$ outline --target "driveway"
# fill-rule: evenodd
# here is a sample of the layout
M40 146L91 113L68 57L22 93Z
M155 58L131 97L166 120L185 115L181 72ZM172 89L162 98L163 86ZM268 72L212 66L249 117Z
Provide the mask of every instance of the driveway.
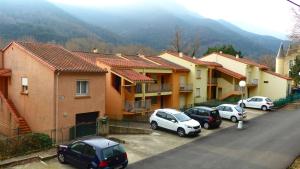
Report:
M203 137L190 143L144 160L140 161L129 166L129 169L155 169L159 168L168 169L234 169L284 169L288 167L296 157L300 151L300 110L294 111L280 111L268 113L258 118L248 121L246 130L238 130L234 127L213 134L208 137Z
M173 149L192 142L219 131L235 125L237 125L227 120L223 120L223 122L220 129L208 130L202 129L202 132L199 137L188 137L182 138L177 136L176 133L172 133L161 130L156 130L153 134L149 135L110 135L112 136L126 141L125 147L128 154L130 164L137 162L150 157L155 156L159 154ZM56 159L53 159L48 161L42 162L34 162L29 164L12 167L15 169L32 169L30 168L39 169L58 169L62 168L67 169L73 168L69 165L60 165ZM248 115L248 119L251 120L251 119L262 115L267 113L259 110L247 109Z

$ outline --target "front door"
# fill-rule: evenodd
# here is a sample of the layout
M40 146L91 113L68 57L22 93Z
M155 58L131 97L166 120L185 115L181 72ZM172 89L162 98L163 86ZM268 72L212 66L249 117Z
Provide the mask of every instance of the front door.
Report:
M181 95L179 101L179 105L180 109L185 107L186 103L185 102L185 96L183 95Z

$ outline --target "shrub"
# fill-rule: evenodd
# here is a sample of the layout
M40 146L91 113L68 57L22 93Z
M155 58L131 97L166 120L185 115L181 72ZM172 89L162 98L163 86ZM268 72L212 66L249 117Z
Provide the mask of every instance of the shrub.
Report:
M300 100L300 94L293 94L291 95L290 95L285 98L281 98L277 100L274 101L274 106L275 108L279 108L284 106L297 100Z
M52 147L53 143L51 139L48 135L40 133L31 133L33 134L28 134L11 138L6 139L4 140L0 140L0 160L6 158L12 157L20 155L29 154L27 153L43 150L48 149Z

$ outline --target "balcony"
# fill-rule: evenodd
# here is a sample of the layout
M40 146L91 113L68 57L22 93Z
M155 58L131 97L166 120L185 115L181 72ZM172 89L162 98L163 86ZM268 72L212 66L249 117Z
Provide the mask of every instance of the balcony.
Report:
M193 84L180 84L179 92L192 92L193 90Z
M258 79L253 79L247 82L247 87L256 87L258 84Z
M208 78L207 84L210 86L216 86L217 84L217 78L210 78L212 79Z
M166 92L170 92L172 89L170 84L147 84L146 87L146 93L157 93Z
M151 99L146 99L148 100L132 101L127 101L127 100L125 101L124 110L125 112L136 113L141 113L146 112L151 110Z

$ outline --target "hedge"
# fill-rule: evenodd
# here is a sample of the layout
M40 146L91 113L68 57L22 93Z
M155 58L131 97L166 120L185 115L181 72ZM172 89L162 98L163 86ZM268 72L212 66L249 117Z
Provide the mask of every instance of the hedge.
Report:
M284 106L297 100L300 100L300 94L293 94L291 95L290 95L285 98L281 98L277 100L274 101L273 104L274 102L274 107L277 108L283 107Z
M53 143L51 139L48 135L40 133L30 133L32 134L28 134L0 140L0 160L6 159L12 157L23 155L33 152L36 152L42 150L48 149L52 147Z

